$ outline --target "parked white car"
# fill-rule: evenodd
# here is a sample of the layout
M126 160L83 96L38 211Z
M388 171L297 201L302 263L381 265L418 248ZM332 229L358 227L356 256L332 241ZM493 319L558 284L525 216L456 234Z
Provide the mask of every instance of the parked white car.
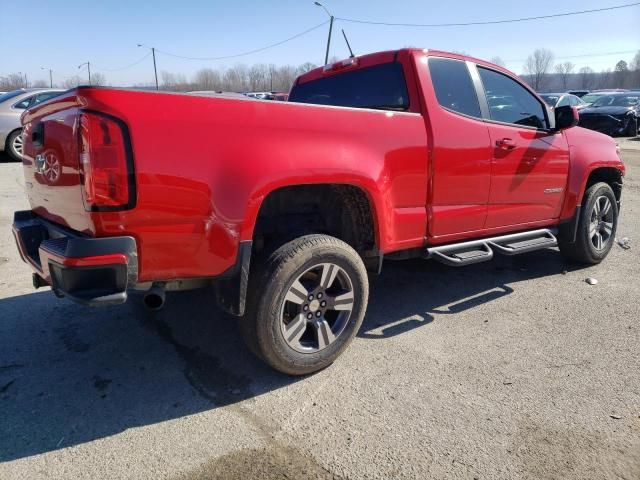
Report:
M26 109L61 94L65 90L49 89L19 89L0 95L0 152L6 151L11 158L18 161L22 160L22 144L20 116Z

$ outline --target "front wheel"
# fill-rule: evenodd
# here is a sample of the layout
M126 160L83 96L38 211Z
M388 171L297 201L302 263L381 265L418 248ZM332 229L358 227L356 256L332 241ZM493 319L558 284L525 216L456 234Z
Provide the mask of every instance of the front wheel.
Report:
M23 144L22 135L21 136L22 131L20 129L14 131L10 133L7 139L7 152L12 159L16 161L22 161Z
M328 366L345 350L356 334L363 320L368 300L368 282L366 270L362 260L355 250L341 240L325 235L306 235L283 245L270 255L262 265L258 265L250 281L247 313L241 322L243 335L250 349L273 368L287 374L298 375L312 373Z
M571 259L582 263L593 264L600 263L608 254L614 242L618 219L618 207L614 192L608 184L601 182L593 185L586 190L584 197L583 208L580 213L575 243L570 244L560 241L559 246L563 255Z

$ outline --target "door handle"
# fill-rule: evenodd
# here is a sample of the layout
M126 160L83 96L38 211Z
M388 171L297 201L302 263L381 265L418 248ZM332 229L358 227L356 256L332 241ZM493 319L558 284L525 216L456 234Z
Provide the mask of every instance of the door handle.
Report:
M510 138L501 138L503 139L496 140L496 146L502 149L507 150L511 150L515 148L516 148L516 144L514 140Z

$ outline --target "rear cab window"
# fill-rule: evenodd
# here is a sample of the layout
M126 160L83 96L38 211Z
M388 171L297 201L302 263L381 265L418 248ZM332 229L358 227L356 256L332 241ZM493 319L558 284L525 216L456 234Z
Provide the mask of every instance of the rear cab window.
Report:
M291 91L288 102L348 107L404 111L409 109L410 101L402 64L398 62L391 62L358 69L337 74L295 85Z
M478 100L468 68L464 61L438 57L431 57L428 59L429 71L438 102L443 108L458 113L480 119L482 118L481 112Z

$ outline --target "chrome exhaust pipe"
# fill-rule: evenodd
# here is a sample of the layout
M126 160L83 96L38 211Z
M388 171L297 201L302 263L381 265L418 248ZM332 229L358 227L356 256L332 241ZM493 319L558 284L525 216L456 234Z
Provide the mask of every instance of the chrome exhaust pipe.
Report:
M146 308L151 311L158 311L162 309L164 305L165 301L165 290L163 285L157 284L153 284L151 288L145 293L143 298L143 302Z

